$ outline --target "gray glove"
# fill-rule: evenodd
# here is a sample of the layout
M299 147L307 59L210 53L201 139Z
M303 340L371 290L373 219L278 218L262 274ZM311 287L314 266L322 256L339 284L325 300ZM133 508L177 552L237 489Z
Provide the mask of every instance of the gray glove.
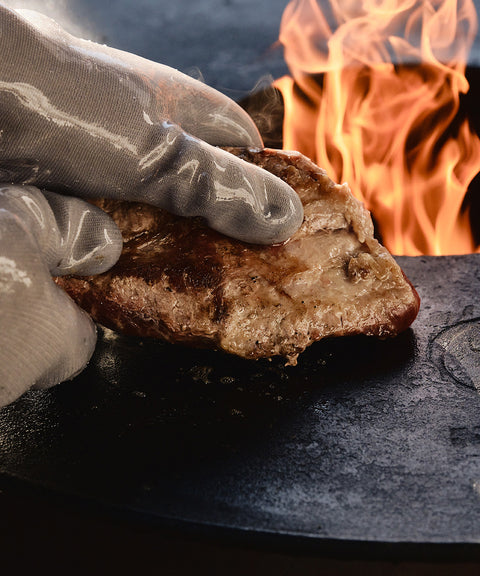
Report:
M96 329L90 317L73 303L69 296L52 281L51 275L100 273L111 267L119 257L122 246L121 233L106 213L82 200L49 192L40 192L37 188L29 186L3 185L0 189L0 406L11 402L31 387L48 387L74 376L84 368L93 353L96 341Z
M208 87L169 68L126 53L72 37L51 20L32 11L14 12L0 5L0 181L18 184L0 186L0 406L11 402L32 386L47 387L74 376L86 365L94 349L96 337L94 323L51 281L51 275L100 273L115 263L121 251L121 234L108 216L79 198L104 197L147 202L181 215L203 217L212 228L247 242L269 243L285 240L298 228L304 215L297 195L279 179L215 147L219 145L263 145L252 120L232 101ZM53 191L41 193L36 187Z
M28 183L57 192L83 197L104 197L147 202L180 215L204 217L210 227L230 236L249 242L269 244L286 240L300 225L303 215L301 203L294 191L279 179L227 153L215 146L262 146L262 141L251 118L229 98L177 71L142 58L71 36L50 19L31 11L14 12L0 6L0 112L1 118L0 161L0 181Z

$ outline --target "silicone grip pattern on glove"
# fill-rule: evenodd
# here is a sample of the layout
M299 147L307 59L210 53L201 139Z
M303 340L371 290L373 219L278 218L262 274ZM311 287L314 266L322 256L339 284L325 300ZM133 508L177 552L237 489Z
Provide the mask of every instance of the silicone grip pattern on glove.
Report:
M84 368L93 353L96 342L96 330L93 321L52 281L51 274L63 274L71 272L82 274L101 272L109 268L119 257L122 243L120 232L107 214L81 200L48 193L48 199L35 187L1 186L0 191L0 406L10 403L32 387L49 387L74 376Z
M72 37L47 18L27 12L22 16L0 7L0 51L10 57L0 60L0 111L2 119L2 137L0 141L0 180L34 184L43 188L81 197L103 197L147 202L183 215L204 217L213 229L248 242L271 243L284 241L301 225L303 210L299 197L281 180L221 150L215 146L262 146L262 141L251 119L237 104L215 90L172 69L130 54Z

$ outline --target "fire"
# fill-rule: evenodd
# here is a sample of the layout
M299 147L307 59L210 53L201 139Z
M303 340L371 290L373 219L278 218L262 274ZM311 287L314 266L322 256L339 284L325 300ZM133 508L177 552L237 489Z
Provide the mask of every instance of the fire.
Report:
M276 81L285 101L284 148L299 150L317 162L338 182L348 182L352 190L373 214L383 242L393 254L420 255L462 254L480 251L473 238L468 210L463 203L470 183L480 170L480 140L470 127L467 119L458 122L460 95L470 89L465 74L467 58L477 30L477 18L472 0L331 0L293 0L287 7L282 18L280 38L291 74Z

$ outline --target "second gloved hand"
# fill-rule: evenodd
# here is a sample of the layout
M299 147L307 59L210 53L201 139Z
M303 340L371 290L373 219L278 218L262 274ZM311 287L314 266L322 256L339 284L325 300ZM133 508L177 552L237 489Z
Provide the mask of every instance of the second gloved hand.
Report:
M96 328L90 317L73 303L69 296L53 282L51 275L100 273L111 267L120 255L122 240L119 230L107 214L82 200L41 191L31 186L2 185L0 189L0 407L11 402L33 386L45 388L71 378L84 368L94 351L96 340Z

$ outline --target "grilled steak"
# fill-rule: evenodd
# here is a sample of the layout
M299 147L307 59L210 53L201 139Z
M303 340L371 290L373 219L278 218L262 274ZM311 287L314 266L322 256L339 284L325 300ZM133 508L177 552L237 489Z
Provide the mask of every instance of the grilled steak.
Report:
M106 273L89 277L63 277L56 280L98 323L126 334L160 338L170 342L217 348L250 359L280 355L286 357L289 364L295 365L299 354L312 343L326 337L359 334L387 337L393 336L406 329L416 317L419 306L418 295L388 251L374 238L371 215L351 193L347 185L336 185L324 171L300 154L266 149L227 149L232 153L277 175L291 185L301 197L305 212L303 225L290 240L283 244L265 247L235 241L208 228L200 220L178 217L151 206L126 202L100 201L99 205L113 216L124 236L124 248L118 263Z

